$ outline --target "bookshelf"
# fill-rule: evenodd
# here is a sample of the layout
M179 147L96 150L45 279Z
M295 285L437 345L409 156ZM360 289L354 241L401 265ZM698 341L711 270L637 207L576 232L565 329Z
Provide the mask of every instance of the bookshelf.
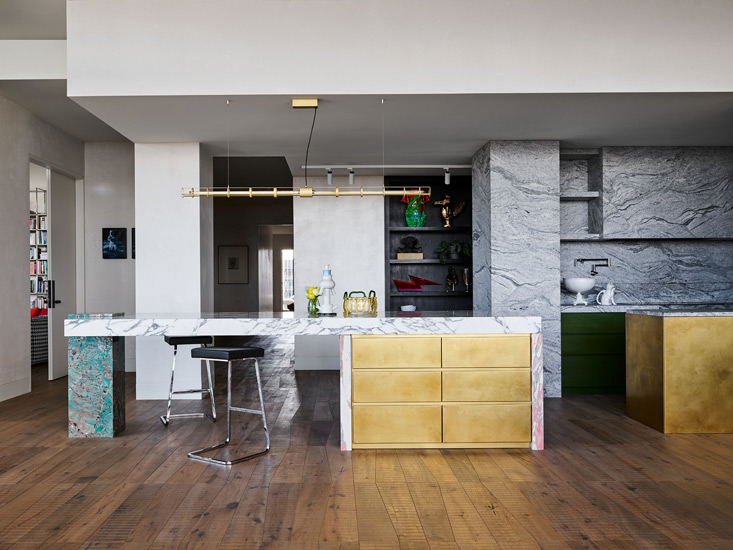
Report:
M31 202L32 208L29 215L29 257L30 307L47 308L48 304L47 288L48 284L48 236L46 203L46 190L36 188L30 191L32 198Z

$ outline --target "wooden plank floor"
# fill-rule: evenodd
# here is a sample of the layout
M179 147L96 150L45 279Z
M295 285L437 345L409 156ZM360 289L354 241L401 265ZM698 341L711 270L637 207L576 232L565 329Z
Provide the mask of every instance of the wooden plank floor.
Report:
M127 427L122 436L111 440L68 439L66 428L66 379L47 382L45 368L34 368L32 393L0 404L0 548L97 548L164 549L174 548L371 550L398 548L421 549L564 549L568 548L731 549L733 545L733 437L728 435L665 436L625 417L621 398L580 396L546 401L546 450L366 450L343 454L339 449L338 373L334 372L292 372L292 344L289 340L259 339L268 354L261 364L274 445L270 455L231 467L210 466L187 459L186 452L223 439L224 423L195 419L174 420L167 429L158 420L165 402L134 400L134 374L127 377ZM263 442L258 423L238 414L233 439L246 442L235 453L257 448ZM254 372L237 369L234 382L245 406L256 405ZM225 369L218 366L216 375L219 410L224 406ZM204 408L209 401L176 402L173 407Z

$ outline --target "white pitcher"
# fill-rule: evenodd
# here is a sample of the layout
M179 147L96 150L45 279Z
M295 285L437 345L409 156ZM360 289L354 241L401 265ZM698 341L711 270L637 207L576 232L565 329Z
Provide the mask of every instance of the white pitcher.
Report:
M597 303L600 305L616 305L615 299L615 295L616 291L615 286L610 281L607 285L606 289L600 291L597 296Z

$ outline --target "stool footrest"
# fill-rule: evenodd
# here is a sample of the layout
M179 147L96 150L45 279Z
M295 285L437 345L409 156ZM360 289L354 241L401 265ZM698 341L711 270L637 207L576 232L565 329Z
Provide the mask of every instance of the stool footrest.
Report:
M178 394L199 393L209 393L209 389L190 389L186 390L177 390L170 393L172 394Z
M262 416L262 411L260 410L249 409L236 407L230 407L229 410L233 411L246 413L255 414Z
M216 419L207 413L200 412L202 413L185 413L171 414L166 417L166 415L160 416L160 419L163 424L167 426L170 418L191 418L193 417L206 418L212 422L216 422Z

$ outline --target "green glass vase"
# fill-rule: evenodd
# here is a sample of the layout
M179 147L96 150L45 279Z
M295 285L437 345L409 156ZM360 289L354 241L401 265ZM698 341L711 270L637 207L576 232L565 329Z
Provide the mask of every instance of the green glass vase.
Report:
M406 208L405 215L406 222L408 227L425 227L426 215L424 211L424 205L421 196L414 196L409 198L408 204Z

